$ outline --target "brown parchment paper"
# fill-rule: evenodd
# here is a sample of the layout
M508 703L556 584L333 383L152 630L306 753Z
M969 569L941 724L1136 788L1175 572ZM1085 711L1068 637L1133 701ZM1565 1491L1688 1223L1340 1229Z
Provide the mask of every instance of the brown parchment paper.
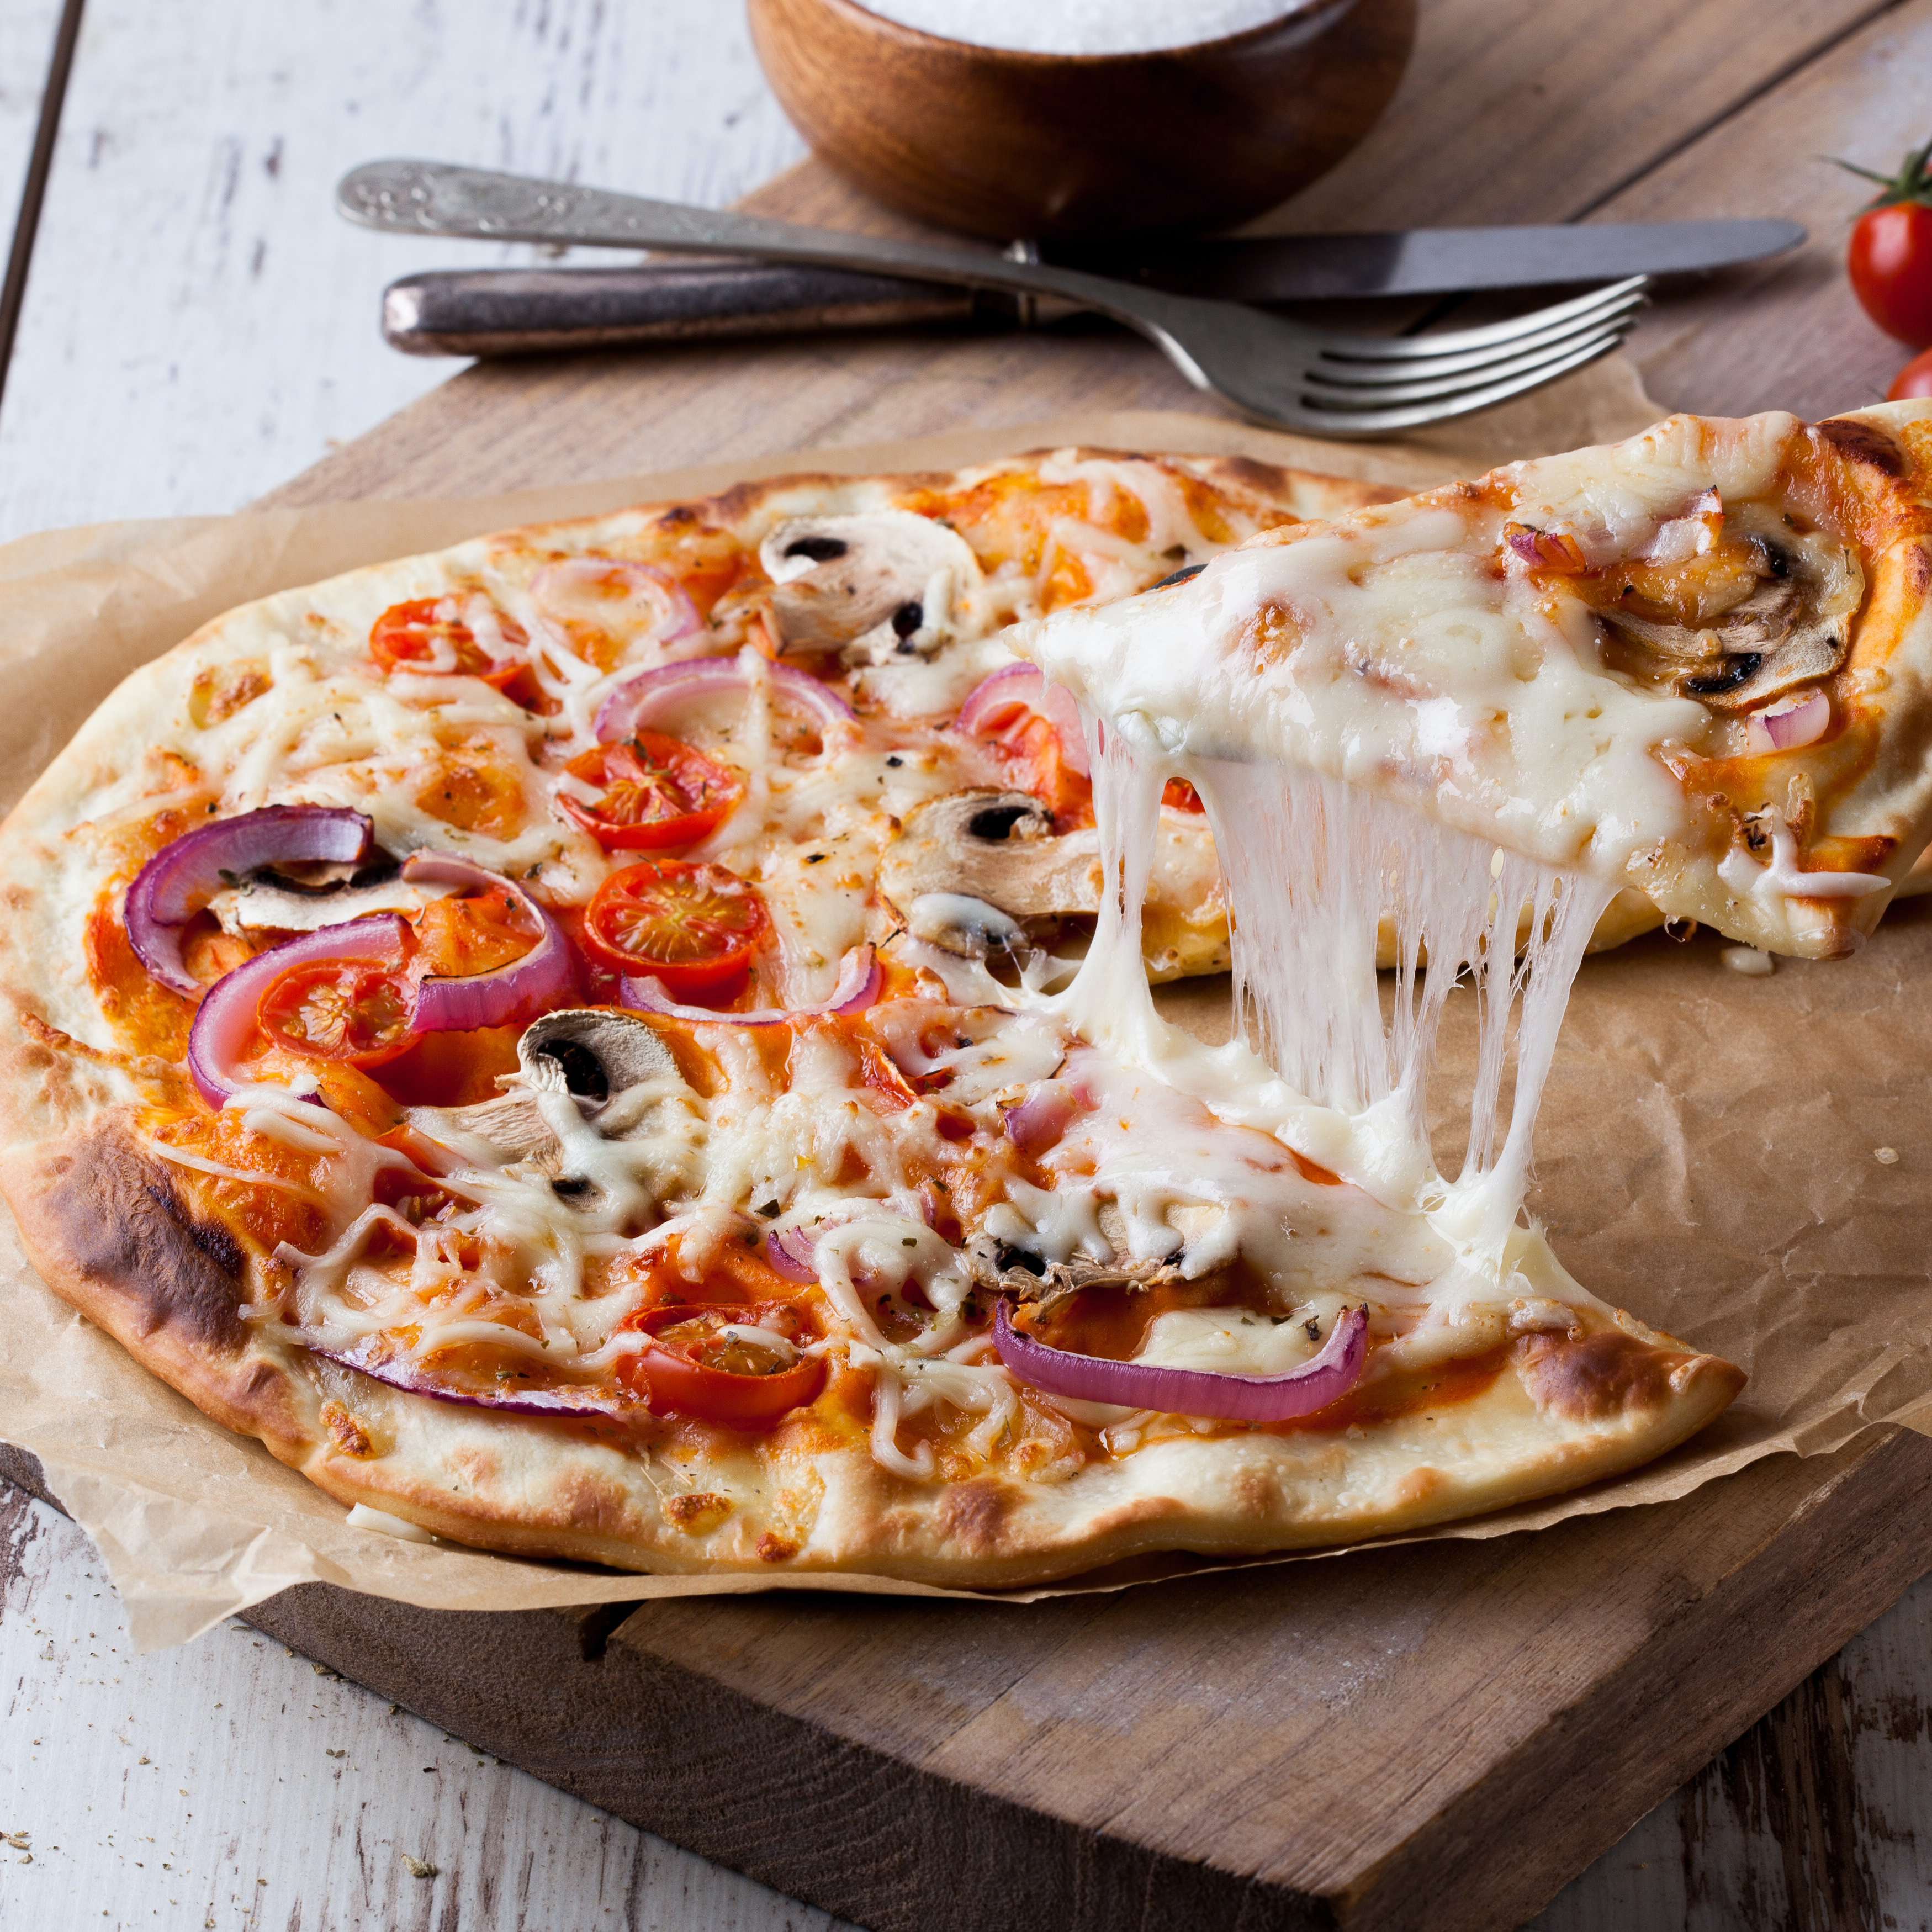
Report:
M1610 1301L1749 1369L1752 1382L1728 1415L1672 1455L1619 1482L1409 1538L1489 1537L1604 1509L1664 1501L1774 1451L1824 1452L1873 1424L1932 1419L1932 1295L1923 1246L1932 1200L1932 1139L1920 1130L1932 1045L1932 901L1894 911L1864 954L1842 964L1780 962L1771 978L1742 979L1720 965L1717 944L1649 939L1584 966L1542 1109L1536 1211L1570 1270ZM1332 446L1177 412L1121 412L478 500L370 502L52 532L0 548L0 807L10 806L119 678L233 604L349 568L520 523L701 493L746 476L818 468L850 473L956 466L1016 449L1081 442L1119 448L1235 453L1419 488L1511 459L1627 435L1657 417L1628 365L1616 360L1505 410L1400 444ZM53 1491L94 1539L124 1601L137 1651L176 1644L296 1582L323 1581L432 1607L502 1610L784 1588L935 1596L970 1594L866 1576L658 1577L500 1557L350 1526L344 1508L250 1442L210 1422L44 1288L0 1216L0 1436L39 1456ZM1451 998L1436 1095L1452 1172L1456 1102L1468 1087L1474 1028ZM1205 982L1170 995L1176 1016L1212 1035L1227 1027L1226 982ZM1048 1591L1005 1593L1015 1603L1200 1568L1181 1556L1132 1565Z

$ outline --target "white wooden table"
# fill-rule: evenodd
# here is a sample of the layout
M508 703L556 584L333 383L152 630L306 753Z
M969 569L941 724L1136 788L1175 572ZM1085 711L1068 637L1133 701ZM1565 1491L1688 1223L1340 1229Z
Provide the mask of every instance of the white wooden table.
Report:
M405 250L328 214L332 182L350 164L382 153L416 153L619 184L672 198L722 204L779 170L802 152L758 74L734 0L470 0L461 10L342 0L278 8L240 0L88 0L0 409L0 538L64 523L233 509L442 380L452 365L395 356L376 333L377 292L404 270L490 260L489 249L431 243ZM184 1651L134 1659L112 1592L81 1533L44 1505L0 1489L0 1928L656 1928L665 1932L814 1932L831 1921L555 1792L233 1624ZM1537 1921L1539 1930L1932 1924L1932 1583L1923 1585L1698 1779L1640 1823ZM11 208L26 177L61 0L0 3L0 208Z

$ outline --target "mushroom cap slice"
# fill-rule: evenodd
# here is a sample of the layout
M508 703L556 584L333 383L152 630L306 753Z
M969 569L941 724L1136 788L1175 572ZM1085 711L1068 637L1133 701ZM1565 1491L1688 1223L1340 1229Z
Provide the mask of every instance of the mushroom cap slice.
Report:
M968 956L983 956L989 944L1010 944L1022 921L1097 912L1102 879L1096 831L1055 835L1051 813L1040 801L1023 792L972 788L931 800L911 812L881 855L879 890L899 917L922 938Z
M626 1093L642 1084L682 1082L676 1060L658 1032L646 1019L614 1008L565 1009L544 1016L526 1028L518 1041L518 1060L524 1078L533 1088L567 1091L586 1120L598 1120Z
M211 901L208 909L225 932L242 936L262 932L308 932L385 912L418 913L430 902L456 890L449 884L404 880L398 876L359 884L347 880L322 889L296 886L264 875L223 890Z
M1047 1306L1085 1288L1111 1286L1145 1289L1182 1280L1181 1270L1168 1262L1097 1262L1078 1255L1066 1261L1050 1261L1017 1245L982 1233L974 1237L964 1250L968 1274L976 1286L994 1294L1012 1294L1021 1303Z
M544 1158L556 1148L556 1136L544 1118L538 1096L544 1093L568 1094L584 1118L607 1138L620 1138L635 1124L643 1109L620 1106L623 1096L641 1087L683 1083L675 1058L648 1021L614 1008L564 1009L542 1016L525 1030L518 1044L519 1070L508 1091L494 1099L464 1107L411 1108L410 1122L432 1137L464 1152L466 1142L482 1142L499 1155L515 1159Z
M904 510L884 509L860 513L793 518L778 524L760 546L760 561L773 583L770 617L782 652L838 650L848 663L884 664L898 658L930 656L955 637L976 629L980 568L971 548L958 533L941 522Z
M1719 711L1740 714L1756 710L1790 690L1834 674L1844 662L1864 590L1863 574L1854 553L1823 532L1798 533L1766 506L1748 503L1726 510L1726 534L1746 544L1754 560L1751 581L1740 586L1744 593L1700 625L1658 621L1612 605L1598 614L1636 653L1643 672ZM1683 568L1695 572L1701 560L1690 560Z
M1098 914L1104 884L1098 832L1091 827L1057 835L1048 808L1028 793L987 788L966 790L929 801L910 813L882 852L878 886L890 908L914 935L970 958L1015 942L1014 927ZM1226 969L1228 962L1224 897L1210 831L1204 815L1163 810L1144 918L1143 944L1152 976L1157 980Z

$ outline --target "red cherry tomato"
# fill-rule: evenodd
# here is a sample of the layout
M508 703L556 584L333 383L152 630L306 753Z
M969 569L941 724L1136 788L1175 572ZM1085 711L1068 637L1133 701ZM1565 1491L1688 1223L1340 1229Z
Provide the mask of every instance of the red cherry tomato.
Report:
M1932 345L1932 142L1907 155L1897 177L1888 178L1857 166L1851 170L1880 183L1883 191L1860 216L1853 230L1848 252L1847 270L1854 292L1870 318L1886 332L1918 349Z
M404 1052L413 1040L410 1023L413 1001L409 986L400 973L363 960L319 959L294 967L272 982L261 998L256 1022L272 1043L309 1058L367 1068L379 1066Z
M769 928L770 920L762 901L750 884L722 866L662 858L625 868L608 877L593 896L584 916L584 945L598 963L616 974L656 977L676 1000L717 991L744 973Z
M369 637L371 654L386 674L400 670L472 676L502 689L516 680L526 668L526 634L513 620L499 612L496 618L508 655L495 658L478 641L470 626L460 620L458 599L448 597L412 600L390 607L376 620Z
M503 885L494 885L483 890L429 901L413 918L415 976L469 976L493 971L528 954L543 937L542 928L532 920L524 903Z
M798 1345L811 1339L794 1306L782 1302L743 1305L670 1305L650 1310L625 1324L651 1336L648 1346L630 1359L623 1377L652 1407L742 1430L767 1430L790 1410L814 1400L825 1378L824 1362L731 1332L756 1328Z
M1932 398L1932 349L1929 349L1913 358L1902 368L1888 390L1887 399L1893 401L1922 398Z
M1036 680L1022 680L1023 695L1007 682L1000 694L983 706L970 699L964 713L974 722L956 727L996 746L1013 785L1039 799L1053 813L1058 831L1082 830L1093 822L1092 784L1085 769L1084 746L1077 706L1069 694L1057 686L1042 690Z
M677 738L644 730L622 743L598 746L572 760L566 769L569 776L602 792L595 803L559 791L556 802L563 812L608 849L662 850L694 844L712 831L736 802L742 788L730 771Z

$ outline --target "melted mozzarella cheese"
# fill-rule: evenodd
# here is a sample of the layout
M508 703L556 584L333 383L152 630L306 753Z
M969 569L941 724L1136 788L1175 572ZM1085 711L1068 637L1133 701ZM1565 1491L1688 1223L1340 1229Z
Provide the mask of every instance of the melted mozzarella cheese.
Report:
M1682 835L1688 824L1679 785L1656 755L1664 746L1701 742L1710 716L1700 704L1614 678L1600 664L1594 622L1580 602L1554 604L1521 572L1495 566L1504 511L1419 500L1358 513L1346 522L1282 532L1281 542L1221 555L1190 583L1100 609L1072 610L1014 632L1015 646L1096 710L1121 721L1138 716L1162 752L1176 760L1258 760L1324 775L1400 800L1445 822L1542 861L1620 877L1631 856Z
M1071 1055L1064 1075L1086 1103L1040 1166L1054 1181L1051 1190L1009 1187L1009 1206L993 1210L988 1231L1054 1259L1172 1264L1192 1280L1243 1260L1290 1302L1322 1288L1370 1292L1383 1300L1395 1283L1421 1288L1450 1268L1455 1252L1420 1216L1390 1209L1358 1186L1311 1177L1282 1141L1262 1129L1220 1118L1204 1100L1150 1069L1124 1065L1109 1054L1088 1049ZM1111 1206L1116 1234L1118 1240L1102 1231L1102 1209Z
M1379 1222L1351 1200L1325 1230L1330 1270L1359 1255L1363 1273L1406 1280L1397 1297L1458 1324L1471 1304L1502 1305L1527 1294L1526 1281L1580 1305L1593 1300L1564 1275L1535 1232L1519 1226L1533 1123L1571 980L1609 888L1518 860L1331 781L1243 765L1252 787L1227 807L1210 766L1190 764L1212 810L1224 814L1238 976L1258 1038L1210 1051L1159 1018L1140 967L1138 928L1166 762L1142 726L1112 718L1089 730L1108 887L1093 946L1074 984L1054 1003L1061 1018L1112 1060L1143 1070L1232 1127L1258 1127L1352 1184L1360 1202L1385 1210ZM1295 1220L1311 1210L1292 1198L1300 1174L1196 1150L1170 1165L1150 1160L1154 1136L1134 1134L1126 1115L1118 1152L1035 1225L1076 1246L1088 1237L1082 1205L1106 1186L1151 1180L1126 1238L1136 1259L1186 1256L1187 1233L1175 1224L1179 1170L1220 1180L1220 1218L1202 1228L1204 1256L1221 1253L1209 1231L1263 1268L1294 1270ZM1453 1184L1438 1172L1427 1136L1426 1077L1454 962L1463 964L1479 991L1482 1034L1468 1157ZM1374 961L1376 928L1392 890L1403 958L1393 1022L1384 1024ZM1510 1010L1526 986L1508 1128L1498 1150L1498 1120ZM1524 968L1516 969L1514 944L1525 901L1532 907ZM1284 1286L1334 1286L1318 1268L1282 1274ZM1436 970L1418 975L1425 946Z
M1224 1374L1270 1376L1290 1373L1311 1358L1322 1346L1317 1336L1329 1334L1342 1300L1331 1296L1324 1300L1332 1305L1298 1310L1293 1316L1263 1315L1244 1308L1174 1310L1160 1314L1151 1323L1134 1360L1148 1365Z

